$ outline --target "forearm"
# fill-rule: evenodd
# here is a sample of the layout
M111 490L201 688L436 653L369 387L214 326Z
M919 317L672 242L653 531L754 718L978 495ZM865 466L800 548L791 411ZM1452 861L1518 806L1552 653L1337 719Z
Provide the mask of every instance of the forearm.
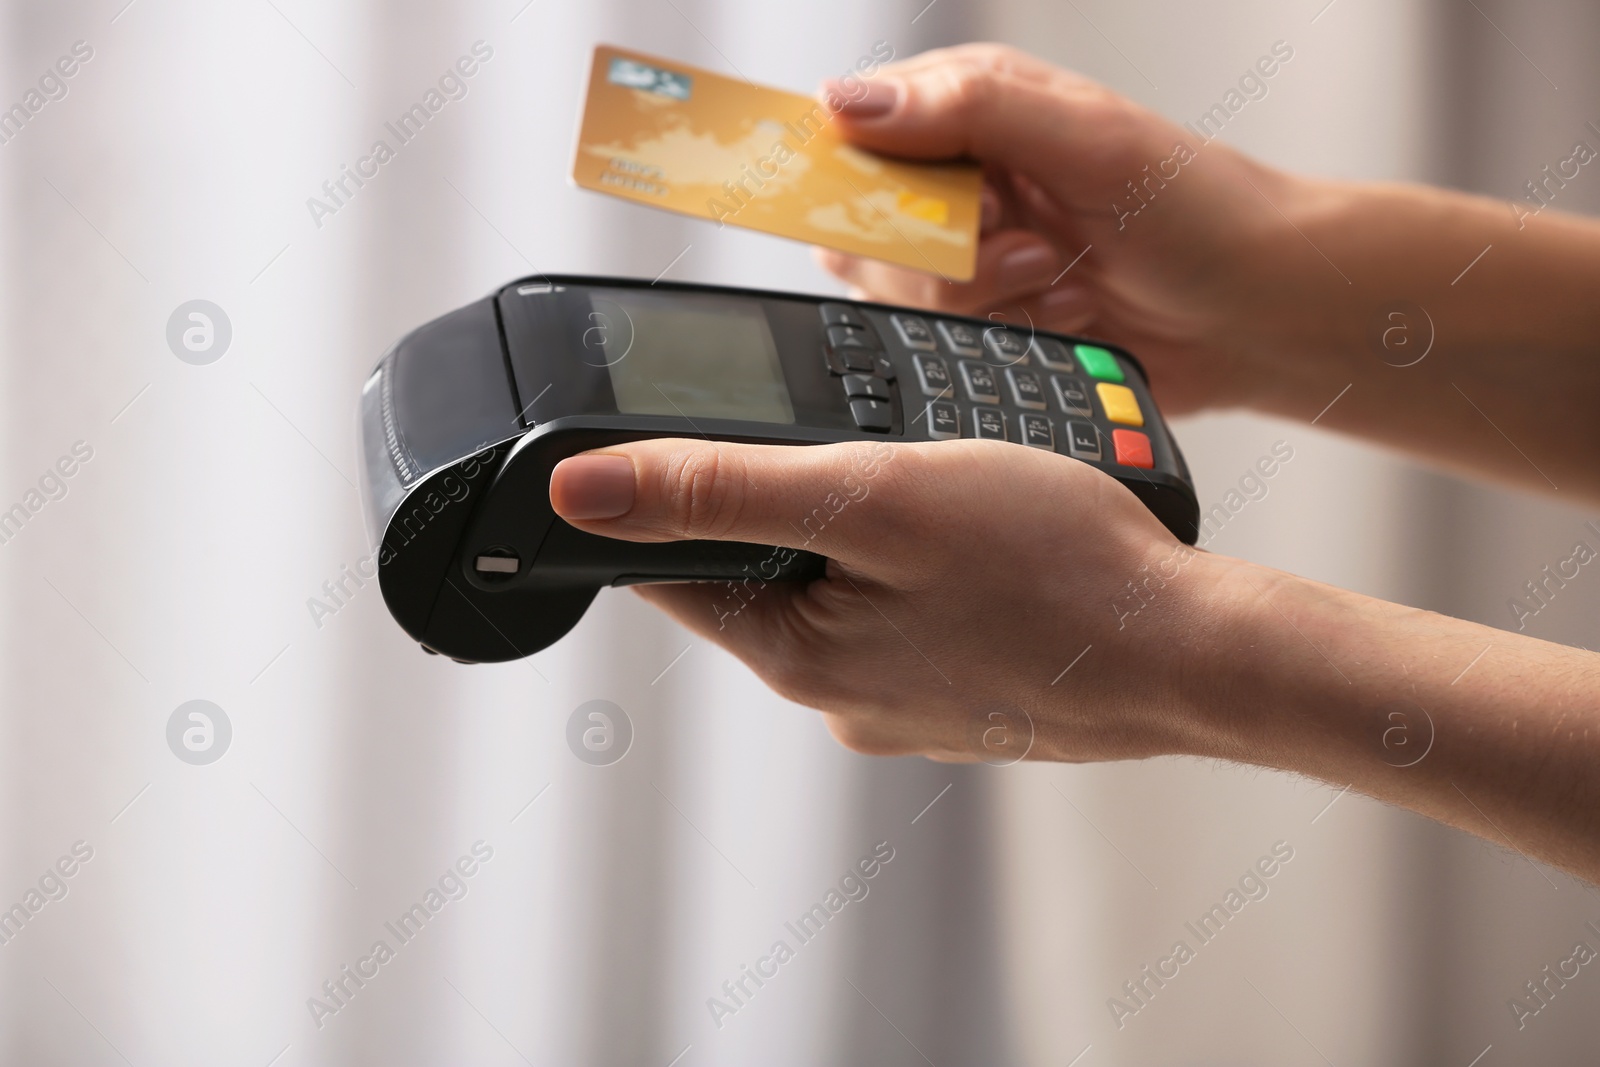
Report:
M1600 500L1600 301L1600 224L1547 210L1534 217L1506 202L1418 187L1286 180L1264 190L1278 202L1287 225L1267 234L1272 270L1263 270L1261 323L1251 328L1266 385L1255 405L1276 415L1310 420L1338 396L1318 424L1401 448L1447 466L1547 491L1552 487Z
M1205 590L1194 608L1220 621L1186 651L1189 707L1211 739L1204 754L1299 772L1411 809L1600 882L1600 659L1596 655L1354 594L1240 561L1204 555L1198 561L1195 588Z

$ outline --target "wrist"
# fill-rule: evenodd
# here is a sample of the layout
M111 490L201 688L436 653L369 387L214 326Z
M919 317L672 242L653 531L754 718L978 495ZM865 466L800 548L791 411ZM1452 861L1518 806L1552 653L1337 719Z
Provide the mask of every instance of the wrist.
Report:
M1230 720L1228 662L1235 616L1243 613L1231 569L1237 562L1162 538L1152 538L1137 555L1137 563L1100 588L1089 603L1074 589L1056 610L1063 619L1074 619L1072 648L1064 648L1055 634L1045 634L1049 661L1059 657L1064 668L1052 679L1021 682L1016 699L1036 720L1032 758L1069 762L1179 755L1237 758L1240 724ZM1104 621L1085 630L1081 624L1085 616Z
M1084 664L1070 689L1063 691L1070 703L1054 710L1076 720L1085 706L1096 706L1105 758L1141 758L1160 755L1186 755L1260 763L1259 726L1252 713L1263 696L1263 680L1240 668L1258 638L1260 599L1253 589L1265 586L1277 573L1183 544L1151 544L1142 564L1112 596L1110 606L1114 629L1092 643L1094 660ZM1072 759L1076 740L1067 734L1063 750L1045 758Z
M1183 649L1181 707L1193 743L1186 753L1291 771L1328 781L1358 782L1371 789L1397 765L1384 759L1390 735L1380 713L1400 693L1416 693L1415 682L1374 661L1385 639L1376 635L1401 631L1419 637L1437 627L1415 625L1415 617L1435 617L1238 559L1205 554L1192 595L1204 613L1192 626L1204 635Z
M1248 304L1230 325L1237 349L1253 380L1242 398L1244 407L1272 415L1309 418L1317 412L1304 407L1317 398L1329 399L1351 379L1351 364L1364 350L1369 317L1358 308L1375 297L1365 292L1359 262L1387 237L1368 233L1361 257L1346 245L1345 235L1371 225L1372 196L1369 187L1297 176L1257 165L1249 176L1253 188L1247 190L1261 224L1249 229L1243 257L1250 266L1241 284L1249 294Z
M1314 690L1341 681L1311 636L1325 625L1310 616L1317 611L1314 597L1307 596L1314 583L1250 562L1197 550L1166 631L1159 639L1164 653L1166 690L1175 728L1165 740L1170 753L1288 768L1305 745L1305 735L1319 729L1304 709L1325 704Z

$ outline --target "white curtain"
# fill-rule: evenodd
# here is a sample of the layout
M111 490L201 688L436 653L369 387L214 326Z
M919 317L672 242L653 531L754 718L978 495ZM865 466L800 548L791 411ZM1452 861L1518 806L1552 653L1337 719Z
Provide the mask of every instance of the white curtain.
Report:
M959 38L998 36L1078 67L1176 116L1200 112L1277 38L1293 42L1297 59L1228 137L1285 165L1365 177L1405 175L1505 184L1459 161L1506 146L1446 121L1464 61L1544 115L1576 116L1586 100L1581 47L1507 4L1481 5L1564 83L1551 100L1492 31L1425 3L1239 4L806 4L712 2L388 4L111 2L0 7L0 104L17 102L64 58L91 51L0 148L1 512L19 503L27 516L1 544L0 909L36 899L0 942L0 1062L24 1064L860 1063L1437 1062L1567 1062L1594 1043L1594 993L1575 984L1527 1034L1511 1032L1503 1002L1600 912L1573 881L1346 794L1271 774L1178 761L1099 767L958 768L844 753L810 712L781 702L729 658L617 592L603 594L575 634L528 662L467 668L422 653L393 625L374 586L348 579L368 553L355 494L354 398L378 353L406 329L533 270L655 276L820 291L830 286L799 246L676 219L572 189L565 178L589 47L612 41L803 91L886 40L901 54ZM1292 441L1297 458L1215 547L1365 590L1495 619L1498 590L1537 567L1571 521L1557 506L1479 495L1313 430L1228 416L1179 426L1204 496L1215 497L1278 438ZM1296 850L1262 900L1120 1030L1105 1003L1280 839ZM707 1008L853 865L883 843L894 852L870 888L724 1019ZM323 190L480 40L478 69L422 133L337 204ZM609 767L582 764L565 745L567 716L594 698L621 705L634 725L632 749ZM222 308L232 340L214 363L185 363L168 343L169 318L194 299ZM232 737L215 763L185 763L168 744L169 719L193 699L220 707ZM1547 635L1593 643L1595 592L1577 589ZM404 943L387 928L433 888L455 897ZM1489 592L1470 602L1440 575L1448 558ZM1476 523L1515 507L1514 544ZM1529 137L1517 146L1535 172L1547 146ZM1553 151L1576 123L1549 117Z

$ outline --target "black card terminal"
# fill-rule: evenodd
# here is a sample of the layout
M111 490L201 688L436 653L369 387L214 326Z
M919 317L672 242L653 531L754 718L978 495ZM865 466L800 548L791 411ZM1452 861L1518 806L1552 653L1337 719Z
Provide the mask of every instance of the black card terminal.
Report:
M547 498L551 470L560 459L586 450L651 437L704 437L712 440L801 445L855 440L924 441L987 437L1091 463L1126 485L1178 539L1195 543L1199 508L1186 464L1152 400L1142 368L1130 354L1113 345L988 321L868 303L711 286L590 277L536 277L518 282L412 331L385 354L364 387L361 404L362 496L385 601L402 628L426 649L466 662L507 661L541 651L573 628L601 587L662 581L746 579L758 565L765 580L807 580L823 573L820 556L740 543L700 541L642 544L585 534L556 517Z

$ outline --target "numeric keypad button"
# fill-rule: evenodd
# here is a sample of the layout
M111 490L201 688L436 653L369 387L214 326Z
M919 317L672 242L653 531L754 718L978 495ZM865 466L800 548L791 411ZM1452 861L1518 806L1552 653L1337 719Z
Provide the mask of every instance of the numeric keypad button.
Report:
M929 436L935 439L953 439L960 436L960 418L957 406L949 402L932 402L927 407L926 414Z
M1019 414L1020 438L1021 442L1032 447L1054 451L1053 428L1049 418L1044 415L1028 413Z
M1092 417L1093 413L1089 392L1082 378L1060 375L1052 375L1052 384L1059 404L1066 414L1087 417Z
M892 315L891 320L903 344L910 349L931 352L937 350L934 336L926 320L920 316L903 314Z
M944 359L934 356L919 355L914 358L914 363L922 391L929 396L937 397L949 395L952 385L948 367Z
M1037 375L1032 371L1011 367L1005 371L1013 402L1019 407L1040 411L1046 410L1044 390Z
M949 320L938 320L938 328L948 350L955 355L972 357L981 356L983 352L981 327L968 323Z
M976 402L996 404L1000 402L999 390L992 368L982 362L974 360L962 360L959 365L968 398Z
M1006 421L1003 411L992 407L978 407L973 409L973 436L978 439L1007 440Z

